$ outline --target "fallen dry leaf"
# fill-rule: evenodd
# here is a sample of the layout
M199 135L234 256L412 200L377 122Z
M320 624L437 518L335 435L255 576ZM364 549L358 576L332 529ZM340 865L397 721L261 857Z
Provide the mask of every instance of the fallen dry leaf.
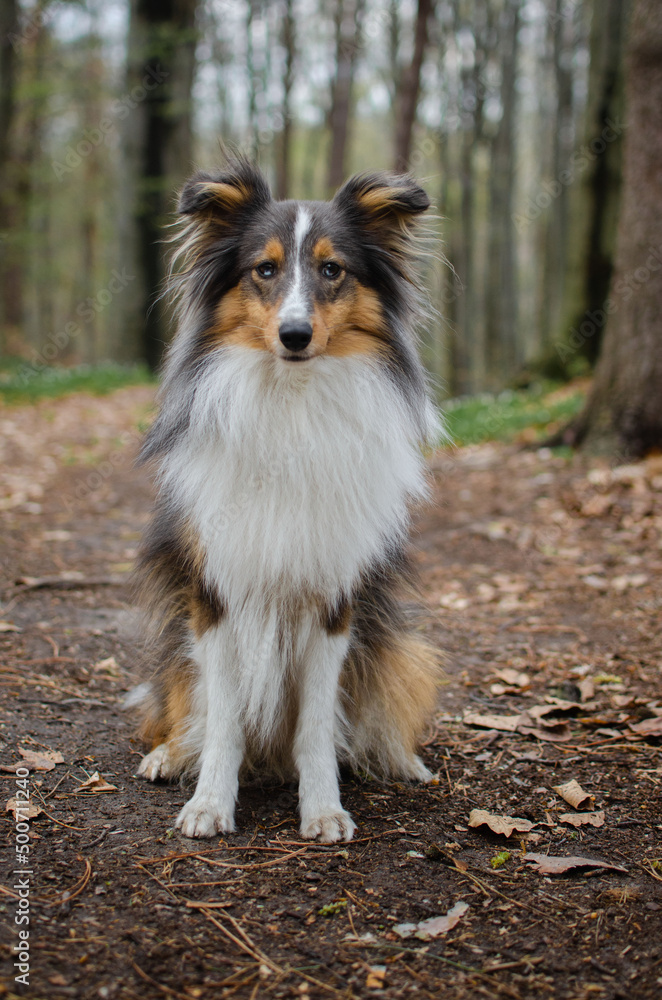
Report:
M419 923L414 936L423 940L427 940L448 933L461 919L469 909L469 905L462 901L458 901L445 915L429 918Z
M635 724L630 724L629 727L631 730L639 735L646 736L662 736L662 717L654 717Z
M22 631L15 625L7 621L0 621L0 633L17 632Z
M368 974L366 980L366 989L384 989L386 972L386 966L375 965L369 967Z
M422 940L428 940L447 933L457 924L469 909L469 905L463 901L459 901L444 915L429 918L416 924L410 923L405 923L394 926L393 930L400 937L405 939L414 936Z
M605 815L604 811L597 811L585 813L580 812L576 813L565 813L558 816L559 822L566 823L578 828L584 825L590 825L596 827L601 827L604 825Z
M552 789L574 808L578 810L585 808L593 809L596 797L584 791L576 780L572 779L573 780L557 786L552 786Z
M474 809L470 812L469 822L469 826L475 828L486 824L494 833L510 837L513 832L526 833L533 829L535 824L525 819L506 816L500 816L488 813L486 810Z
M567 724L562 723L544 728L528 726L523 725L518 728L518 732L524 735L531 735L543 741L552 742L567 742L572 736L570 728Z
M595 686L592 679L588 678L577 681L577 686L580 692L582 704L591 701L595 695Z
M573 868L600 868L626 873L628 869L595 859L574 856L564 857L556 857L533 853L526 853L523 860L535 866L536 870L542 874L561 874Z
M117 787L107 782L104 778L100 776L99 772L95 771L92 776L79 786L76 792L85 791L100 793L116 791Z
M604 495L600 494L596 494L587 501L581 507L581 514L588 517L600 517L609 512L615 501L615 495L611 494Z
M19 822L34 819L40 814L44 812L43 808L32 801L27 802L22 799L11 798L6 802L5 810L13 813L15 821Z
M647 583L649 578L646 574L634 574L632 575L624 575L616 577L611 580L611 586L620 593L631 587L635 588L643 586Z
M622 709L633 706L635 702L635 696L631 694L627 694L625 695L612 695L611 700L615 708Z
M111 656L96 663L93 668L95 672L103 672L113 677L119 677L121 674L121 670L114 656Z
M530 678L526 673L515 670L511 668L506 668L501 670L495 671L495 676L510 686L515 686L521 688L525 688L530 686Z
M18 751L24 759L22 761L8 765L0 765L0 770L9 773L15 772L19 768L26 768L31 771L49 771L54 769L55 765L64 761L63 755L55 751L36 751L18 748Z
M472 712L464 712L463 720L466 725L472 725L502 731L515 732L522 719L522 715L484 715Z

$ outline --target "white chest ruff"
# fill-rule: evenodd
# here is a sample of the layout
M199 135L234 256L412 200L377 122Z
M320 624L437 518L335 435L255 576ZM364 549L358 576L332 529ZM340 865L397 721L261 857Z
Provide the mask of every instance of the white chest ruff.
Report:
M258 601L265 604L307 594L332 602L351 591L361 573L403 539L408 527L408 503L426 494L423 462L410 409L384 373L363 358L325 359L314 368L283 364L262 352L238 349L225 351L198 386L188 433L162 467L162 480L196 533L204 554L208 581L231 608Z

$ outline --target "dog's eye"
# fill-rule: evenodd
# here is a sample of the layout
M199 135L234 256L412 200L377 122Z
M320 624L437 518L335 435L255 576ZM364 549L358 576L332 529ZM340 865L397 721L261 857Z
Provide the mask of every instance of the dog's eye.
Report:
M271 278L275 276L277 268L276 269L276 264L270 261L265 261L256 266L256 270L259 276L263 278Z
M341 266L331 260L322 264L321 272L323 276L329 279L334 279L338 277L341 271Z

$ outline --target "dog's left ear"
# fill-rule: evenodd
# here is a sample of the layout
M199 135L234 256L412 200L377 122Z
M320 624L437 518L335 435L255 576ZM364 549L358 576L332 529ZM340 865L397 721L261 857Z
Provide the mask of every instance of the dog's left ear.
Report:
M383 173L355 175L335 194L334 203L348 214L353 221L370 231L372 235L388 249L401 254L416 225L417 217L430 207L430 201L425 191L409 176Z
M246 211L266 205L271 199L271 194L266 180L258 168L245 158L236 157L228 160L221 171L216 174L198 172L187 181L179 197L178 212L182 214L214 222L221 225L229 225L238 221Z

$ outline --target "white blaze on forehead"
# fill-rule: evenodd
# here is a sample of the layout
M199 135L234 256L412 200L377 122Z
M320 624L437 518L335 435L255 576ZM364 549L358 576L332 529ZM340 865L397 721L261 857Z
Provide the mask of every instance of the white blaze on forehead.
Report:
M280 322L302 321L307 322L309 318L309 313L303 289L302 246L311 224L311 217L309 213L304 207L300 206L297 212L294 234L294 269L292 278L279 311L279 318Z

